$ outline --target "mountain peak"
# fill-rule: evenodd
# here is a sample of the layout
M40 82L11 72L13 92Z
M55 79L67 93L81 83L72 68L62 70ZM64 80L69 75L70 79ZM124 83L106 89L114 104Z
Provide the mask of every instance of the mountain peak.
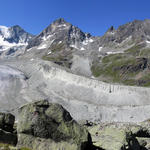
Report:
M12 28L21 28L22 29L19 25L16 25L12 26Z
M56 19L53 23L54 24L61 24L68 23L63 19L65 18L60 18Z

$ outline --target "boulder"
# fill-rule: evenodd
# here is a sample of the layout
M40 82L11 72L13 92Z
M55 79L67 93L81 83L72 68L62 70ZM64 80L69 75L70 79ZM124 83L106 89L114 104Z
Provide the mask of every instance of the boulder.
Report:
M13 132L13 127L15 119L15 116L9 113L4 113L0 112L0 128L4 130L9 132Z
M150 148L150 138L140 137L135 138L137 139L141 148L141 150L149 150Z
M134 150L140 150L140 146L137 140L132 134L129 129L125 126L121 127L120 125L120 127L114 124L105 124L104 126L102 125L97 125L90 127L88 127L90 133L92 138L93 144L94 145L105 150L125 150L129 149Z
M69 113L62 106L58 104L49 103L47 100L44 100L36 102L25 105L19 109L18 124L17 123L18 142L18 146L22 146L32 148L30 149L43 150L50 150L48 149L54 150L58 149L69 150L85 150L88 146L88 150L92 144L90 136L88 132L85 128L80 126L75 120L73 120Z

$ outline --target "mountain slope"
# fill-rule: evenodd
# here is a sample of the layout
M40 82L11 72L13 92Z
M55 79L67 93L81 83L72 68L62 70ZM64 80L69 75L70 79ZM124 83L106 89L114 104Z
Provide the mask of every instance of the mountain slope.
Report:
M91 75L90 67L89 62L90 64L90 59L88 58L89 54L88 53L91 53L90 45L93 41L93 37L89 34L82 32L79 28L72 25L64 20L64 19L60 18L54 22L44 30L37 36L30 41L26 51L29 52L30 57L32 54L34 58L36 56L42 57L45 60L49 60L55 63L65 67L69 68L76 73L78 73L82 75ZM86 65L84 66L76 63L78 59L82 64ZM87 53L87 55L86 59L84 55Z
M121 26L116 29L112 26L102 37L94 37L89 34L85 33L78 28L65 21L64 19L60 18L54 22L44 30L37 36L30 41L27 47L27 51L31 51L33 56L38 56L45 60L51 61L66 68L69 68L73 73L90 77L94 76L96 79L105 81L109 82L113 82L121 84L134 85L145 86L149 86L149 82L150 80L149 75L150 73L149 68L149 64L150 36L150 20L146 20L142 21L136 20Z
M116 30L112 27L110 28L100 40L101 46L105 48L110 50L111 47L113 51L107 51L105 56L98 60L94 60L91 68L93 75L98 78L96 79L102 80L107 82L123 84L130 85L146 86L150 86L150 63L149 65L150 59L150 20L147 20L141 21L136 20L134 21L121 26Z
M69 45L73 44L72 45L83 41L90 36L88 33L88 35L84 33L78 28L65 21L65 20L61 18L57 20L56 20L45 29L37 36L30 41L28 47L27 45L27 49L28 49L35 46L39 46L41 43L46 41L46 40L50 41L55 39L55 40L59 41L64 40L62 41ZM49 46L48 44L47 46Z
M134 20L133 22L128 23L124 25L119 26L119 27L116 31L113 27L113 26L109 29L101 39L100 41L103 47L104 46L113 46L117 48L117 44L119 46L125 46L125 44L130 44L128 45L135 44L136 44L140 42L150 41L150 20L147 19L143 21L138 20Z

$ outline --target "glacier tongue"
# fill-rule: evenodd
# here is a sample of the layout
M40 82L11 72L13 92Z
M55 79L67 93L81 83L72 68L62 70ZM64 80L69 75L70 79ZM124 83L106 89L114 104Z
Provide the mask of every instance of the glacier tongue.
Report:
M2 65L0 65L0 80L3 80L5 77L7 79L12 78L16 78L25 79L26 78L24 74L18 70L8 66Z
M23 90L27 85L25 81L26 80L26 76L20 71L11 67L4 65L0 65L0 105L3 107L0 107L0 111L7 111L16 108L16 107L21 105L22 102L26 102L21 98L21 92L22 94ZM22 101L18 100L21 99L22 99Z
M12 68L7 68L8 66L1 67L0 71L2 75L1 74L1 78L4 76L8 77L4 80L0 80L1 84L6 85L3 89L3 94L0 95L0 105L4 105L5 110L10 110L27 102L33 100L47 99L52 102L59 103L65 107L71 114L76 120L87 120L97 122L140 122L149 119L150 107L150 89L148 88L134 87L118 85L113 85L85 77L76 75L68 71L63 69L52 63L40 60L41 59L32 59L32 61L20 60L22 59L16 61L4 63L7 64L11 64ZM26 81L26 76L21 72L23 72L29 77ZM20 69L14 69L14 67ZM3 73L6 71L6 74Z

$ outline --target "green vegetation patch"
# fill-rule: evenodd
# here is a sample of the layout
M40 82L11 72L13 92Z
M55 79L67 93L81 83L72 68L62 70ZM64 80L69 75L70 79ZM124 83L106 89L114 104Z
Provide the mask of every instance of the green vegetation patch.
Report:
M0 143L0 149L7 150L32 150L29 148L24 147L18 148L13 146L13 145L2 143Z
M58 44L60 43L54 43L54 45L53 43L49 49L50 52L51 50L51 54L48 54L47 56L47 54L42 57L43 60L50 61L57 64L67 68L70 68L72 64L72 49L67 49L65 48L65 44L63 43Z
M111 62L122 59L124 58L124 54L118 53L120 54L111 54L107 56L106 56L102 59L102 63L107 63Z
M135 56L139 56L142 48L142 45L138 45L134 46L125 51L125 53Z
M148 49L144 49L140 52L140 56L145 57L150 57L150 48L146 48Z
M25 147L21 147L23 148L20 148L20 150L32 150L30 149Z
M99 78L106 82L121 83L127 85L134 85L145 86L149 86L150 84L150 71L148 68L148 58L138 57L133 56L126 53L120 54L113 54L106 56L99 62L97 61L92 63L91 70L94 76ZM146 74L142 75L140 78L136 79L136 77L139 73L144 71L145 70L149 70L149 75L146 71Z
M52 52L56 52L60 51L64 49L64 43L59 43L61 44L55 44L51 45L50 49Z

